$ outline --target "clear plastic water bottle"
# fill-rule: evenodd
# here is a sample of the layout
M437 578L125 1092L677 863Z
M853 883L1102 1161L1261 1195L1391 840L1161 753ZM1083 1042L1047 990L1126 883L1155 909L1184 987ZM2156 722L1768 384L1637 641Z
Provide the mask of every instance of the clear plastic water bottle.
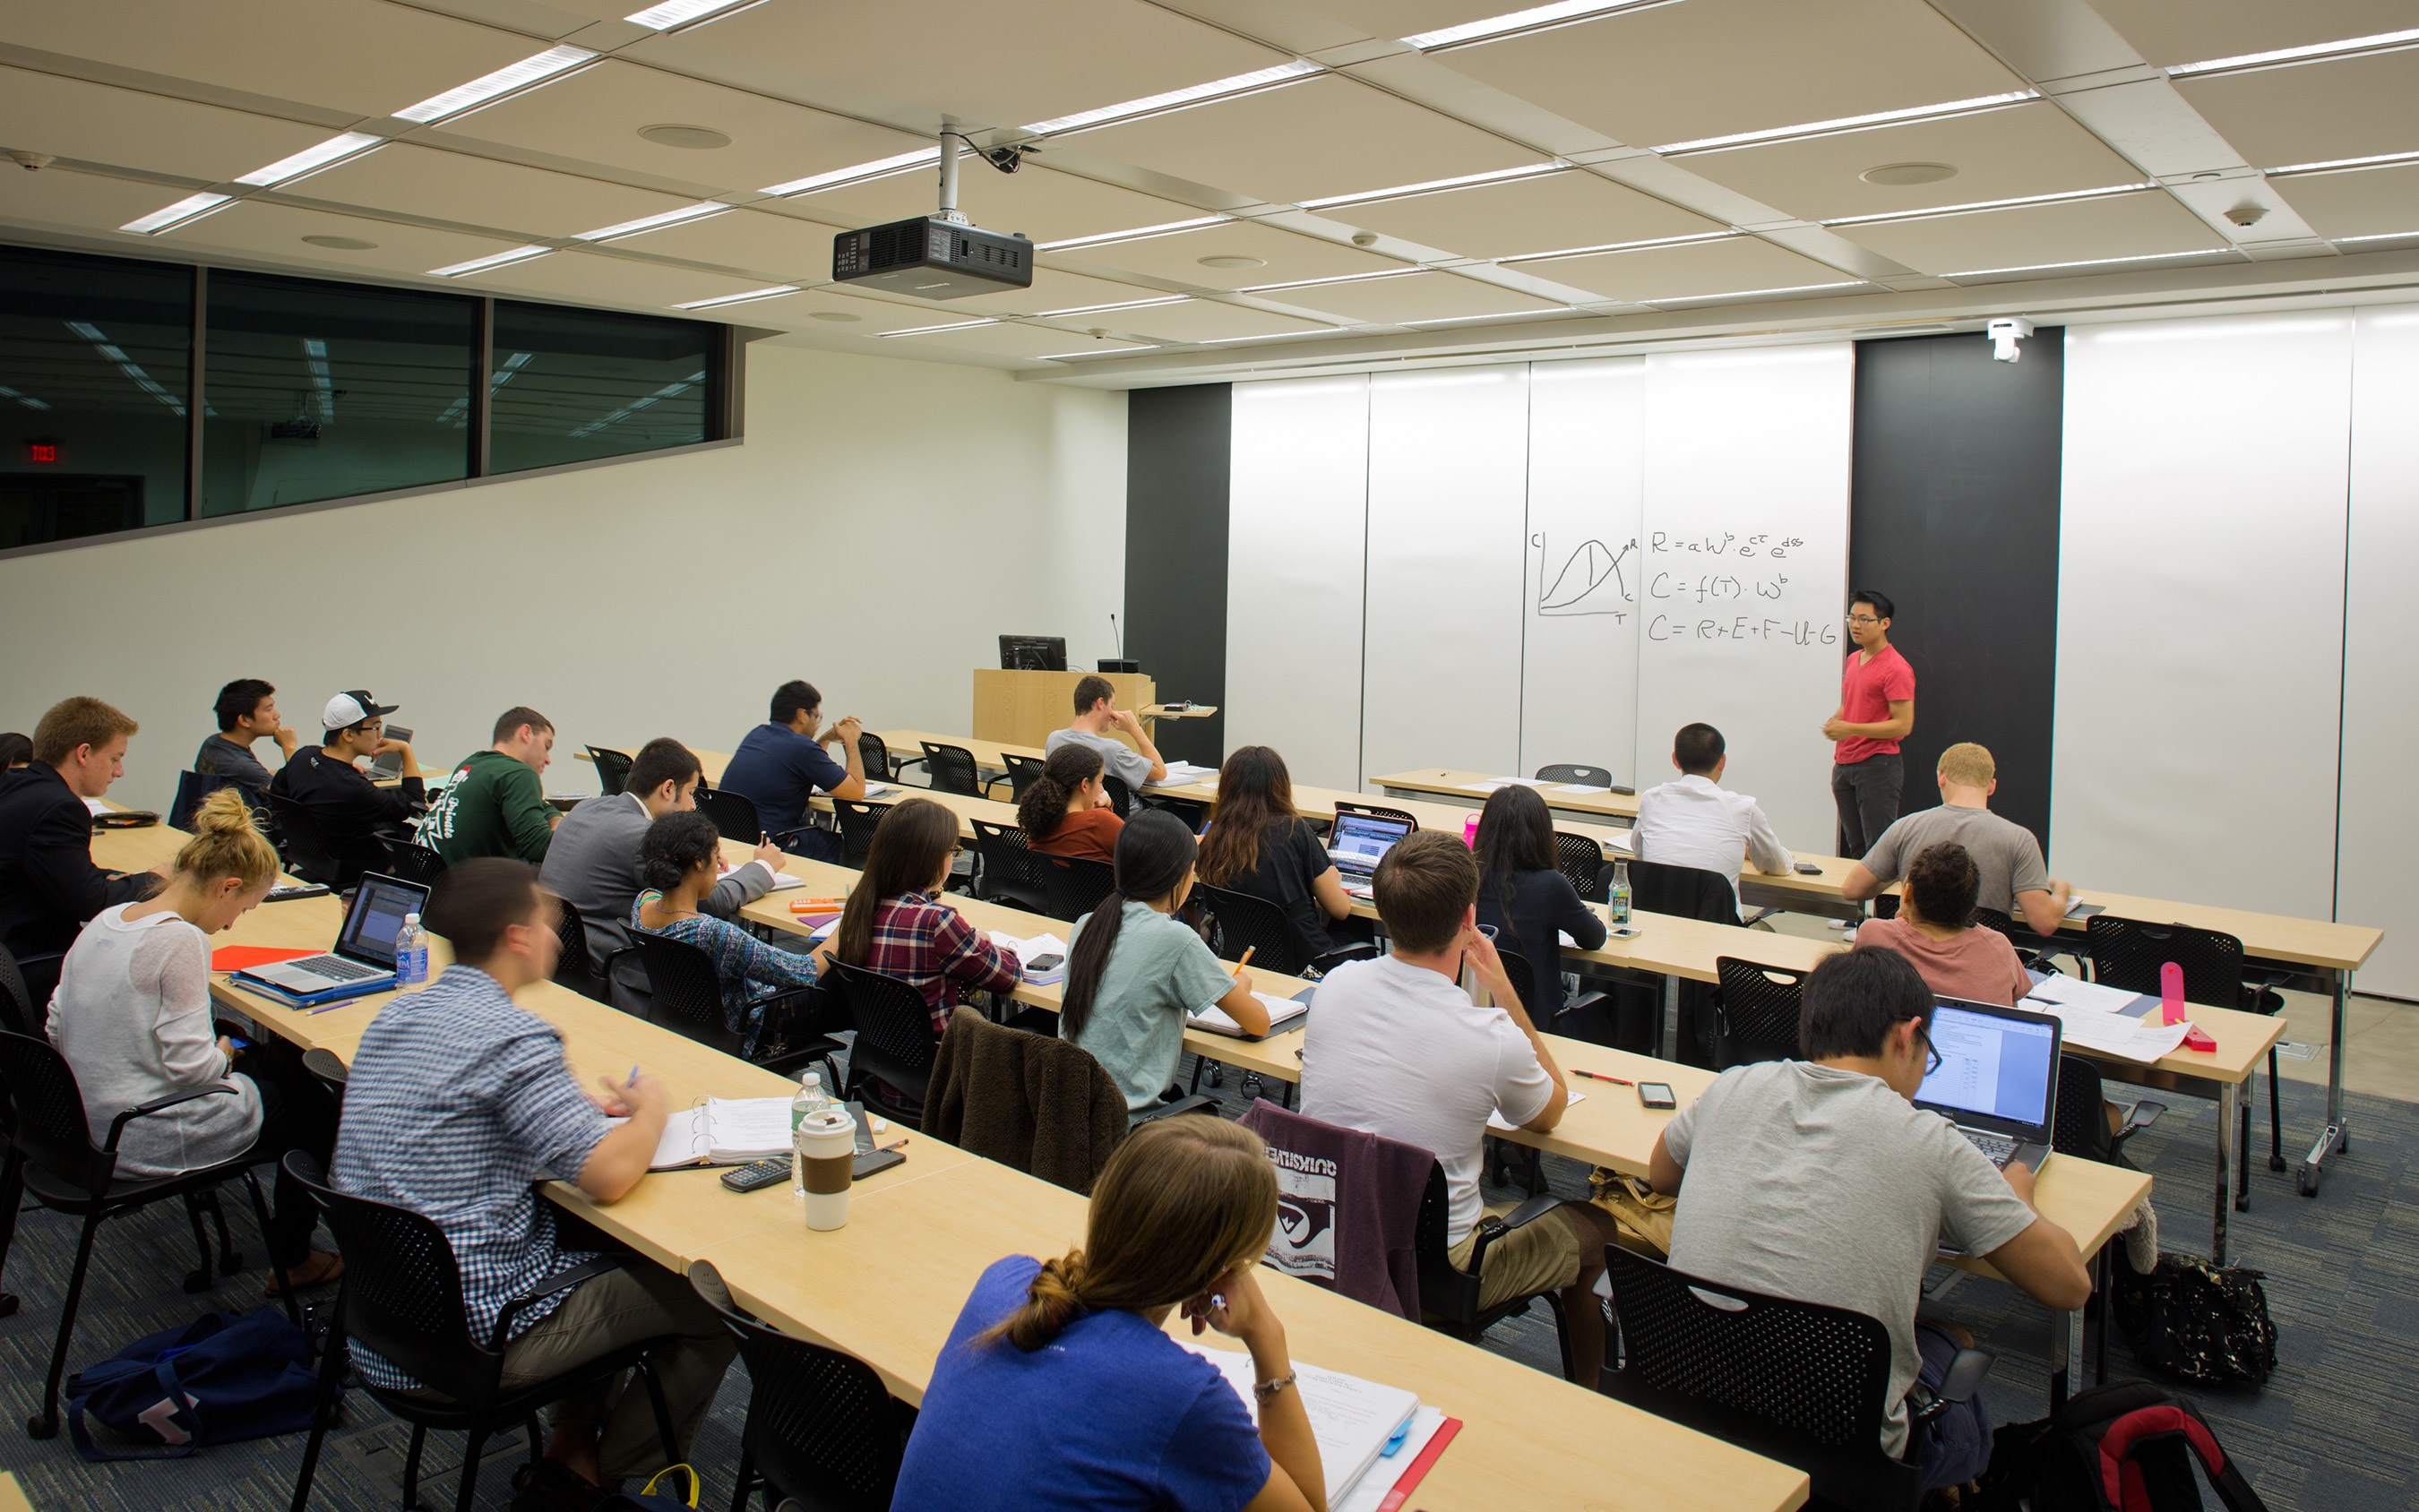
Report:
M395 946L398 986L408 987L424 984L428 978L429 956L426 932L422 927L420 914L413 912L406 915L404 923L396 937Z
M793 1196L804 1197L804 1154L798 1147L801 1128L810 1119L817 1119L833 1104L823 1087L819 1071L810 1069L803 1073L799 1089L792 1101L790 1119L793 1135L793 1159L790 1183Z
M1609 888L1608 912L1611 929L1620 930L1630 927L1632 913L1632 893L1626 860L1616 858L1613 877Z

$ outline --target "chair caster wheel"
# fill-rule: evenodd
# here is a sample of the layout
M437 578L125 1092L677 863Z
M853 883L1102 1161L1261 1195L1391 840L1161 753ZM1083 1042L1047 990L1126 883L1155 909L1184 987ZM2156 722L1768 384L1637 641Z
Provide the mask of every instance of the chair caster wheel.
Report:
M56 1437L59 1426L56 1417L38 1414L27 1419L27 1430L30 1437L39 1441L46 1441Z
M0 1293L0 1319L15 1315L21 1304L21 1299L14 1294Z
M2268 1165L2271 1170L2276 1172L2283 1172L2289 1168L2287 1161L2280 1156L2273 1154L2269 1157Z
M207 1269L197 1269L187 1273L183 1282L183 1289L190 1294L198 1294L212 1290L214 1287L212 1273Z

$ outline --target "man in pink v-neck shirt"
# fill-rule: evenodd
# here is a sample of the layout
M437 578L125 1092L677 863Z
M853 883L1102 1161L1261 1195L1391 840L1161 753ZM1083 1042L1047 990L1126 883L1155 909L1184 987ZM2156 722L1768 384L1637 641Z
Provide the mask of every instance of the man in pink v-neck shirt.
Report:
M1898 816L1903 778L1900 740L1913 730L1916 677L1910 665L1887 640L1894 607L1885 594L1858 589L1854 593L1846 624L1857 648L1847 656L1843 671L1841 705L1824 726L1824 736L1836 742L1832 786L1839 817L1840 856L1858 859Z

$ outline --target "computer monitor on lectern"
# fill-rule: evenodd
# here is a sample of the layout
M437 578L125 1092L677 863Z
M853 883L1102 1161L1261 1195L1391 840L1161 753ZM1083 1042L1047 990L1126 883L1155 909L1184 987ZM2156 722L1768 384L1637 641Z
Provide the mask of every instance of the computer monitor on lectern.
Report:
M1003 635L999 637L1001 667L1008 670L1048 671L1067 671L1066 638L1058 636Z

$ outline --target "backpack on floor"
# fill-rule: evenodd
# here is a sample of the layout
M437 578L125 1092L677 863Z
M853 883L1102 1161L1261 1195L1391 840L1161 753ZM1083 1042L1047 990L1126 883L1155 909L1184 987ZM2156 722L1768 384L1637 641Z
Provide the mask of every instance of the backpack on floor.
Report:
M184 1457L206 1445L308 1430L316 1383L305 1334L277 1305L248 1314L220 1313L141 1338L108 1360L71 1376L67 1382L69 1426L77 1450L88 1460Z
M2263 1502L2192 1405L2151 1382L2121 1381L2078 1393L2050 1419L2003 1426L1996 1431L1990 1465L1963 1507L1978 1512L2203 1512L2194 1469L2196 1459L2227 1512L2266 1512Z
M2134 1272L2121 1245L2114 1255L2113 1316L2142 1364L2155 1373L2197 1385L2263 1384L2275 1366L2277 1335L2261 1285L2263 1272L2241 1267L2216 1267L2196 1257L2162 1252L2152 1272Z

